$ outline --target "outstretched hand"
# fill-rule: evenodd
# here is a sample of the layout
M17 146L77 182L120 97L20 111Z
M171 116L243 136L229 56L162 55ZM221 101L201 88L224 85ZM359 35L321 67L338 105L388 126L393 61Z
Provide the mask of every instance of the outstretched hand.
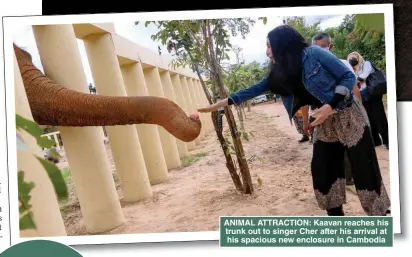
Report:
M210 105L210 106L198 109L198 112L205 113L209 112L213 112L219 109L221 107L216 106L216 104L212 104L214 105Z
M321 107L321 108L314 110L313 114L311 116L315 118L317 118L309 125L312 126L312 127L323 123L331 114L335 113L335 112L329 104L326 104Z
M224 107L228 105L228 100L226 99L228 98L224 99L215 103L215 104L210 105L210 106L198 109L197 111L202 113L211 112L217 111L219 108Z

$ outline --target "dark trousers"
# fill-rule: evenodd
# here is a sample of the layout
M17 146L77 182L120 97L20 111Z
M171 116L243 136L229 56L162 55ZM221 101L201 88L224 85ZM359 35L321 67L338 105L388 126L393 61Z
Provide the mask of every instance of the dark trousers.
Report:
M388 123L383 102L383 96L378 97L374 96L367 101L363 103L369 119L372 133L375 146L379 146L383 144L388 146L389 142L388 127Z
M348 157L348 153L345 149L344 156L344 161L345 171L346 185L354 185L352 173L351 169L351 165L350 161Z
M347 175L345 172L345 166L350 166L356 188L361 205L368 216L385 215L386 211L390 205L390 201L384 187L375 150L373 144L373 140L370 134L369 130L365 129L363 137L356 146L350 147L344 147L340 142L328 142L316 141L314 144L312 164L311 166L313 182L316 197L321 208L326 210L329 216L340 216L344 215L342 206L346 201L346 192L345 187ZM345 151L350 165L345 165L344 159Z

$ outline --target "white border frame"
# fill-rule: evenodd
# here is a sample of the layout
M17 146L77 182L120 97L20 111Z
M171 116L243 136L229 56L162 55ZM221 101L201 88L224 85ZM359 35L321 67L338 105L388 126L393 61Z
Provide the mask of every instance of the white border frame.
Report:
M368 13L385 13L385 30L388 91L387 95L388 107L388 117L390 140L389 160L391 193L393 225L394 233L401 233L400 214L399 185L398 138L398 132L396 98L394 36L393 11L393 4L372 4L370 5L352 5L309 7L267 8L220 10L185 11L138 13L106 14L50 16L38 16L4 17L4 27L5 71L7 90L6 95L7 117L8 155L9 185L10 199L17 199L18 191L17 186L17 173L12 172L17 169L16 147L15 140L15 115L13 62L12 33L14 25L33 25L56 24L88 23L127 22L154 20L199 19L205 19L235 17L252 17L250 18L278 16L338 15ZM162 233L103 235L32 238L19 238L18 201L10 201L10 217L11 223L10 232L12 245L20 242L37 239L53 240L71 246L80 245L126 243L178 241L196 241L219 240L220 231L196 232Z

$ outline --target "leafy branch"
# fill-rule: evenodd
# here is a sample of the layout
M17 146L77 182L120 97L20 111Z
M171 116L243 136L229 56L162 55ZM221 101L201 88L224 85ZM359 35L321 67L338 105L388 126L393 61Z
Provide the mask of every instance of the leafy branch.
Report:
M18 174L18 194L20 219L19 224L20 230L33 229L37 228L33 217L32 206L30 202L31 198L30 194L35 187L36 186L34 182L29 182L25 181L25 171L19 169ZM61 156L52 148L54 146L54 142L46 137L41 137L42 131L36 122L24 118L16 113L16 130L25 131L36 139L38 147L49 149L53 156L57 158ZM33 155L40 163L48 174L54 188L58 200L66 200L68 197L68 189L60 170L55 164L34 154ZM17 143L25 149L29 149L20 136L17 133Z
M204 92L210 104L217 99L212 99L211 92L214 93L214 98L218 93L222 99L226 97L227 91L222 79L223 73L227 68L222 66L222 61L230 59L228 53L233 47L230 41L230 37L240 35L244 38L250 31L250 26L254 25L255 21L247 18L228 18L224 19L175 20L169 21L147 21L144 25L155 24L159 31L151 37L153 41L160 41L162 45L166 46L168 51L174 57L171 63L173 67L180 66L184 67L189 66L193 71L197 73ZM247 194L253 194L253 187L241 140L240 134L237 129L236 123L230 108L225 107L225 113L228 123L233 143L232 145L224 138L218 124L218 116L217 112L212 112L211 117L220 143L226 159L226 165L237 190L241 191ZM231 155L234 151L241 174L242 182L239 176L236 172L237 168ZM202 73L207 75L211 84L210 86L206 84L202 77ZM266 18L258 18L266 23ZM136 26L140 22L135 22Z
M31 229L35 229L36 227L33 217L33 214L31 210L32 206L30 203L30 199L31 199L30 193L33 189L35 186L33 182L26 182L24 179L24 172L20 170L18 172L18 192L19 208L19 212L21 216L19 222L19 224L20 230Z

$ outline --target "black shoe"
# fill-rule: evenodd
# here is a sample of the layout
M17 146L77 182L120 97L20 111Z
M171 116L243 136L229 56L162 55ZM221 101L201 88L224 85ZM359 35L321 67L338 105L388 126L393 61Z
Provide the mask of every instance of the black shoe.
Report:
M309 141L309 137L305 135L297 142L301 143Z
M344 213L342 206L338 207L329 209L327 209L327 215L330 216L345 216Z

